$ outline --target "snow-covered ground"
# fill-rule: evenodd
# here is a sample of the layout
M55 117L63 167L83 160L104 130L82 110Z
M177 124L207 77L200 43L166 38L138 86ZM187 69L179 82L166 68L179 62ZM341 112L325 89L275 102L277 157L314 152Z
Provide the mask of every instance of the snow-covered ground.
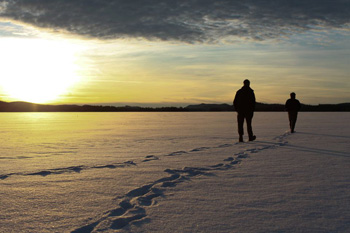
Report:
M252 124L258 140L252 142L238 143L235 113L64 113L20 114L10 113L0 115L2 140L0 151L0 206L0 232L216 232L350 232L350 113L300 113L295 134L288 133L287 113L256 113Z

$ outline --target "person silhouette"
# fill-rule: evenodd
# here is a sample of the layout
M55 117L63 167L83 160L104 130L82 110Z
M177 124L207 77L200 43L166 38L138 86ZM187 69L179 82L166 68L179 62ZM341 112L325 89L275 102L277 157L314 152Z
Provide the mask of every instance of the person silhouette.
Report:
M253 141L257 138L256 137L253 133L252 126L252 120L255 108L256 101L254 92L250 87L250 82L247 78L243 83L245 83L243 87L237 91L234 99L233 104L237 113L238 132L239 136L239 142L243 142L244 128L243 130L244 120L246 120L248 134L249 136L249 141Z
M291 134L292 133L296 132L294 131L297 119L298 111L300 110L301 106L300 102L296 98L296 94L293 92L289 94L291 98L287 100L285 104L285 108L288 113L289 122Z

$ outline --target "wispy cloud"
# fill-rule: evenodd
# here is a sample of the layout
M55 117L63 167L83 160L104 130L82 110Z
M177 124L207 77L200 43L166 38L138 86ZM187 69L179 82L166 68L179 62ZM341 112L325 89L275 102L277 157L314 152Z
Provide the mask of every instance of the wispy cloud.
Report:
M263 40L283 37L310 30L331 29L350 29L350 1L346 0L245 0L182 0L178 1L170 0L48 0L0 0L0 17L27 23L39 27L68 32L82 36L103 39L126 38L145 38L151 40L180 41L189 43L204 42L211 42L219 40L241 39L246 40Z

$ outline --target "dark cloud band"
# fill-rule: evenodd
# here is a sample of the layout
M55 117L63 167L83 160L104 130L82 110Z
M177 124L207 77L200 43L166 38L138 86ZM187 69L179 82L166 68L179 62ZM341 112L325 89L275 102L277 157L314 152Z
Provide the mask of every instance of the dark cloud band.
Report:
M147 0L20 0L0 0L0 17L11 19L31 24L40 27L66 31L84 36L103 39L124 38L130 37L135 38L144 38L152 40L170 40L188 42L208 42L230 37L237 37L242 39L265 40L271 38L275 38L317 28L350 29L350 0L248 0L244 1L240 0Z

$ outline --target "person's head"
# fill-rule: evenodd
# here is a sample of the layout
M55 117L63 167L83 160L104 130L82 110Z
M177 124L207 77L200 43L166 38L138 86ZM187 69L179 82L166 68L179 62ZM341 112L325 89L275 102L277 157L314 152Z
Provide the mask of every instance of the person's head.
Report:
M295 99L296 98L296 94L294 92L290 93L290 95L291 99Z
M243 83L245 85L243 86L249 87L250 85L250 81L247 79L245 79Z

